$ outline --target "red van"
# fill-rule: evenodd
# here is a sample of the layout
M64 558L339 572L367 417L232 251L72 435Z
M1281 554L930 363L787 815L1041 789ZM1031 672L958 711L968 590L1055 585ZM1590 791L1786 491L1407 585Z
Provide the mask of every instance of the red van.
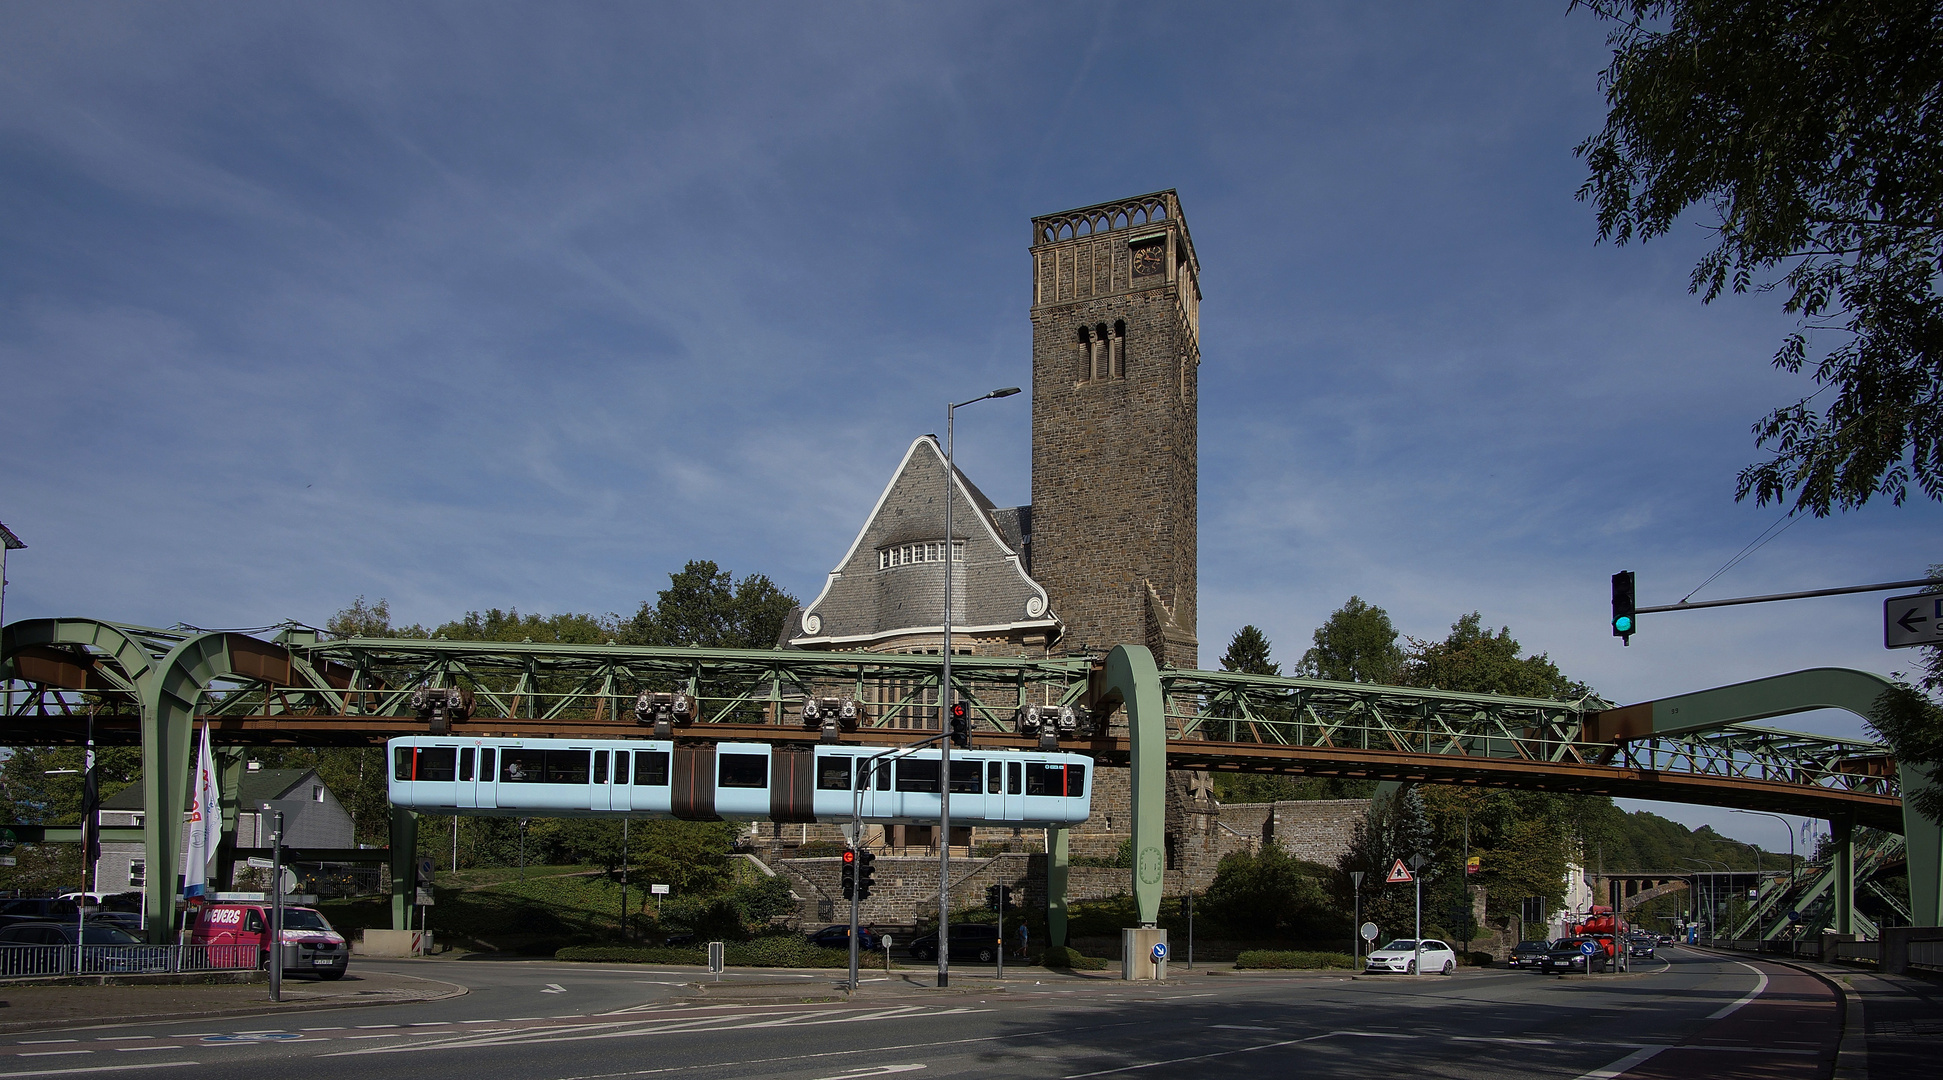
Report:
M209 962L216 967L264 967L268 964L271 906L265 902L222 902L203 906L195 916L190 944L209 947ZM283 908L283 941L298 947L287 951L285 973L310 972L330 981L341 978L347 970L349 950L347 943L317 910L304 907Z

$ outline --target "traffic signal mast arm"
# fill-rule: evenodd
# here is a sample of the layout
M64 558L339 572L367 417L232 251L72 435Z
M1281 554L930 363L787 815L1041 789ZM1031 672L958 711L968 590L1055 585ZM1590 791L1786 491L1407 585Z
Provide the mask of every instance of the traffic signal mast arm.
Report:
M1612 576L1612 633L1627 640L1636 630L1636 615L1730 606L1928 586L1943 586L1943 578L1924 578L1872 584L1693 602L1685 601L1676 604L1639 607L1634 604L1634 572L1622 571Z

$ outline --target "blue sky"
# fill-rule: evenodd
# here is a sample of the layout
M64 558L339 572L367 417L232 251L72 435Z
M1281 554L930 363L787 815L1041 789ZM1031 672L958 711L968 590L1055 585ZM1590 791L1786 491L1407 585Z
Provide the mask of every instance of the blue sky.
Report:
M1805 391L1766 362L1790 325L1771 295L1698 303L1685 284L1706 237L1697 226L1643 247L1598 246L1572 146L1601 123L1605 27L1553 0L1503 4L11 4L0 19L0 517L31 546L9 560L8 618L69 615L212 627L323 620L356 597L387 598L403 621L438 622L475 608L630 612L692 557L767 575L806 599L841 555L912 436L941 428L944 402L1029 380L1029 217L1160 188L1178 188L1203 266L1200 629L1206 665L1244 622L1262 626L1288 666L1350 593L1387 608L1405 634L1430 639L1472 609L1622 703L1820 664L1896 671L1914 657L1882 650L1876 595L1646 618L1629 650L1606 633L1607 575L1636 569L1642 604L1676 601L1780 516L1731 499L1757 417ZM1939 507L1926 502L1800 522L1699 596L1705 598L1916 577L1934 560ZM961 464L1001 504L1029 499L1030 405L1023 397L966 410L957 433ZM1780 824L1676 807L1672 815L1784 848ZM1791 724L1852 732L1836 715Z

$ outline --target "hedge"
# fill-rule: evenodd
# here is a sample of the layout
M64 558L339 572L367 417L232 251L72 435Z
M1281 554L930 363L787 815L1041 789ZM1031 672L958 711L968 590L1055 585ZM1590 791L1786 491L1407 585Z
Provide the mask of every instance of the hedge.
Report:
M1239 953L1235 965L1236 969L1354 969L1354 960L1349 954L1331 952L1250 950Z
M812 944L805 938L793 936L770 936L743 942L729 942L725 948L725 964L741 967L843 968L848 966L848 950L824 948ZM706 947L575 946L560 949L555 954L556 959L565 961L705 965L707 961Z
M1078 970L1104 970L1110 966L1107 960L1084 956L1071 948L1055 946L1047 949L1041 958L1042 965L1048 968Z

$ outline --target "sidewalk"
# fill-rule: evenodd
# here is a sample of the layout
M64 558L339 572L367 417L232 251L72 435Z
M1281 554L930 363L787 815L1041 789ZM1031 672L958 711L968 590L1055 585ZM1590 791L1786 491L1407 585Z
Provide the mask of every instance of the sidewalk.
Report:
M460 996L468 991L462 986L434 979L355 968L337 982L290 978L283 980L280 1002L270 1002L267 978L246 984L136 985L42 985L0 984L0 1034L137 1022L177 1020L431 1000Z

